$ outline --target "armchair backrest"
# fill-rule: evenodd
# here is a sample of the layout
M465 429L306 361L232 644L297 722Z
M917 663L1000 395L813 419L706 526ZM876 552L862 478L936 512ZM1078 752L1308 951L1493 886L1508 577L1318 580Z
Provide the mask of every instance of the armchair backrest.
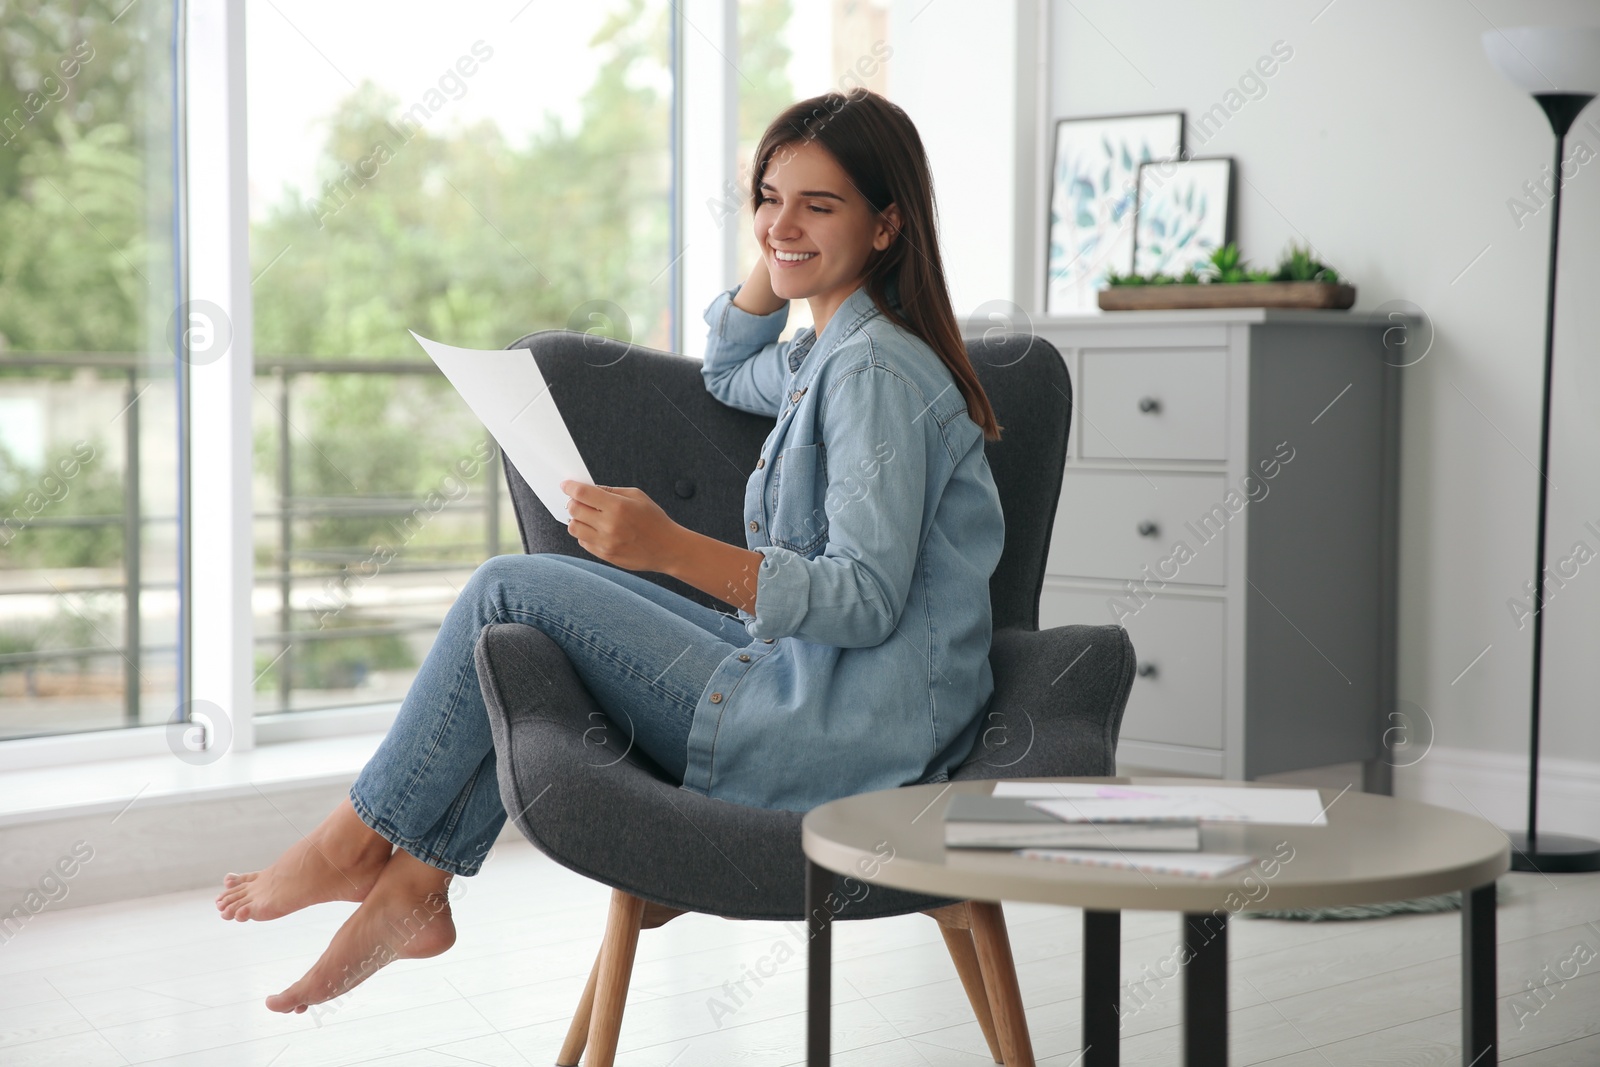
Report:
M1062 485L1073 406L1072 386L1064 358L1048 340L1027 334L997 334L991 339L966 339L969 357L1001 425L1001 440L986 442L986 453L1002 502L1006 531L1003 554L990 581L993 627L1037 630L1046 559Z
M530 350L597 484L639 486L679 524L727 543L743 544L743 489L774 421L723 405L706 391L699 360L571 331L542 331L508 345ZM1015 334L967 343L975 369L1002 425L1002 440L987 443L986 451L1007 522L1005 548L990 584L994 626L1037 630L1045 560L1061 486L1072 405L1070 378L1059 352L1042 338ZM508 458L501 454L525 552L553 552L593 559L543 506ZM727 610L720 601L667 575L642 575L705 606Z

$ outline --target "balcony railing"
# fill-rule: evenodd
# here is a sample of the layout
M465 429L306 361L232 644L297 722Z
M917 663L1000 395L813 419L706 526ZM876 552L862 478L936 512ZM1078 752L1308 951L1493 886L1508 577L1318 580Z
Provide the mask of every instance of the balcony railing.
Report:
M412 513L420 502L401 496L297 497L294 491L291 414L292 384L299 376L332 374L441 376L432 361L326 360L302 357L257 357L254 366L256 377L273 379L277 426L276 507L252 513L255 520L275 520L277 534L272 570L256 572L254 582L275 584L279 599L277 632L255 634L255 645L276 651L278 710L290 710L296 643L401 634L438 628L435 622L412 621L312 630L294 628L293 594L297 584L316 583L348 574L344 566L366 558L340 549L296 547L295 521L332 517L359 518ZM8 381L33 381L37 378L4 373L15 368L90 368L123 379L123 506L119 514L30 518L27 525L38 529L118 526L122 531L123 578L122 582L0 589L0 618L5 618L4 597L112 591L121 595L123 623L121 644L0 653L0 669L29 668L49 662L119 654L123 660L123 724L140 725L140 665L143 654L175 652L174 644L146 644L141 641L141 594L154 589L176 589L176 582L151 582L141 574L142 531L147 525L176 522L174 515L146 515L141 512L140 405L150 367L148 358L128 353L0 353L0 391ZM497 555L500 550L501 499L498 449L489 438L481 492L430 511L482 513L482 542L444 544L436 549ZM412 574L458 570L476 564L395 560L384 564L385 574ZM295 563L310 564L315 569L295 569Z

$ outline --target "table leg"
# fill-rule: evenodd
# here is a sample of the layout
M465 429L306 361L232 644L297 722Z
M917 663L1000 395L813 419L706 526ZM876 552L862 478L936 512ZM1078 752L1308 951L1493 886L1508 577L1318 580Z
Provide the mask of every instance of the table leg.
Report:
M1496 938L1496 884L1492 883L1462 892L1462 1063L1467 1067L1487 1067L1497 1063Z
M1119 1067L1120 937L1120 911L1085 910L1083 917L1082 1002L1083 1067Z
M807 1067L827 1067L830 1060L831 951L831 913L825 902L834 889L834 873L807 858L806 864L805 904L808 936L807 1026Z
M1186 1067L1226 1067L1228 1055L1227 1019L1227 913L1219 910L1211 913L1188 913L1184 914L1184 1042Z

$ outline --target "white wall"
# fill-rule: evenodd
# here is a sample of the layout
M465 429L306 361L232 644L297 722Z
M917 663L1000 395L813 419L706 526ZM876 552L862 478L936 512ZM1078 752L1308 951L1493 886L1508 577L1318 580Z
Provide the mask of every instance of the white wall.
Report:
M1441 749L1526 753L1532 628L1518 629L1506 604L1532 576L1537 498L1538 431L1549 210L1517 226L1506 203L1552 159L1553 135L1535 102L1496 74L1483 53L1479 34L1493 25L1600 25L1600 5L1573 0L1480 0L1476 5L1444 0L1303 0L1293 3L1242 0L1224 6L1157 0L1128 5L1110 0L1051 1L1051 110L1054 117L1183 108L1192 122L1219 101L1277 40L1294 49L1255 99L1246 99L1204 145L1190 137L1192 154L1234 156L1239 172L1236 231L1241 249L1256 265L1274 264L1288 237L1308 240L1359 287L1358 310L1403 298L1425 309L1437 331L1427 358L1404 371L1399 696L1428 712ZM1600 309L1600 159L1581 167L1564 188L1552 443L1551 562L1581 540L1600 555ZM1595 652L1600 648L1600 564L1597 558L1550 600L1545 621L1544 753L1569 760L1600 762ZM1600 104L1591 104L1568 139L1600 153ZM1426 761L1399 777L1425 772Z

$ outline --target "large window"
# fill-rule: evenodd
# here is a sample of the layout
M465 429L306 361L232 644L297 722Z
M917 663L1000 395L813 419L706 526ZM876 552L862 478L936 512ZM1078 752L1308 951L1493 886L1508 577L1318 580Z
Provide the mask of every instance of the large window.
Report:
M276 720L276 737L347 729L381 714L321 715L330 708L390 707L403 696L465 580L487 556L521 549L494 445L407 331L465 347L500 348L535 330L571 327L698 355L694 325L707 301L746 274L755 255L746 193L754 145L772 116L797 98L862 85L890 95L926 93L895 52L925 50L939 11L906 13L885 0L607 0L562 6L521 0L460 0L447 14L422 0L376 3L82 0L74 4L0 5L0 740L168 725L187 701L224 701L238 749L255 736L237 720ZM179 310L214 298L253 324L225 361L183 363L175 351L195 327ZM171 729L52 740L57 759L166 748ZM248 457L216 435L249 425ZM226 589L184 588L201 564L206 583L226 577ZM231 625L250 617L250 663ZM803 301L791 310L790 333L808 322ZM216 371L248 370L248 388ZM184 632L209 653L190 657ZM232 489L248 479L250 508Z
M596 330L662 349L670 346L671 72L667 0L619 0L590 4L464 3L442 23L433 3L339 4L278 0L248 7L248 114L255 339L256 710L270 713L397 700L404 695L446 612L475 566L498 551L521 551L494 444L406 331L466 347L499 348L532 331L553 328Z
M162 723L172 714L178 690L177 420L174 381L174 16L173 3L86 2L0 6L0 739Z

